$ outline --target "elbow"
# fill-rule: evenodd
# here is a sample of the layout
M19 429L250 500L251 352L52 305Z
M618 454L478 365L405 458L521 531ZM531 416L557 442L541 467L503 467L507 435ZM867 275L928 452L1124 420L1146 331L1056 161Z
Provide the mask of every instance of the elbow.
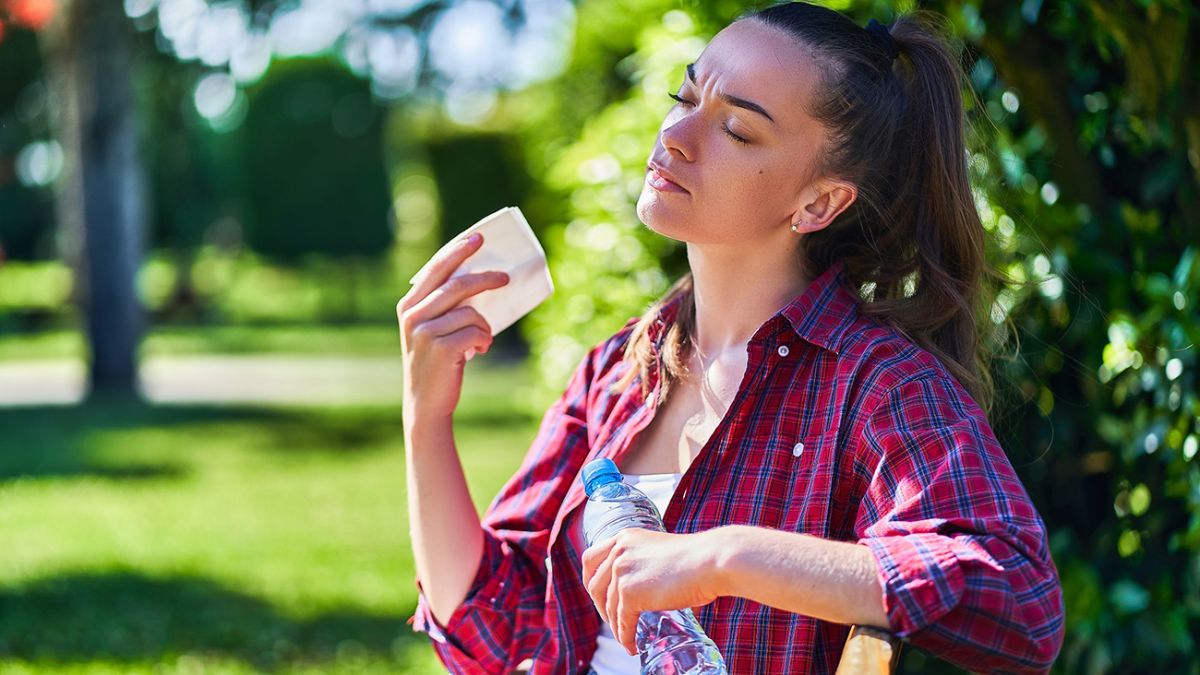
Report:
M1023 620L1028 629L1026 633L1028 661L1032 672L1045 672L1049 670L1059 655L1065 636L1065 614L1063 606L1061 585L1056 574L1052 573L1047 576L1044 586L1044 594L1038 594L1024 604Z
M455 611L462 605L462 600L452 605L447 603L453 602L450 598L436 597L431 595L429 599L429 609L433 617L440 626L449 626L454 615Z
M1032 673L1045 673L1050 670L1060 653L1065 634L1065 622L1061 586L1056 573L1052 570L1038 582L1028 587L1009 616L1010 628L1008 645L998 657L995 670L1001 672Z
M977 594L968 593L959 604L944 616L912 635L912 643L962 668L976 672L1019 673L1048 673L1060 653L1065 632L1061 587L1056 574L1052 572L1020 590L1010 587Z
M1033 673L1048 673L1051 669L1059 654L1062 643L1062 630L1058 629L1049 634L1037 637L1030 636L1023 654L1014 659L1007 659L1007 663L999 664L998 672Z

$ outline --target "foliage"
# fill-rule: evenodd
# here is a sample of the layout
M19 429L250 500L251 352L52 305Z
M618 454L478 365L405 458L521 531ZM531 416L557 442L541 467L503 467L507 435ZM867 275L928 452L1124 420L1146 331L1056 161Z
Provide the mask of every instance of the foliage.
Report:
M52 197L42 182L45 178L58 145L36 142L49 140L49 128L46 110L47 91L43 83L36 80L42 66L36 35L28 31L4 27L0 23L0 75L0 153L0 264L6 259L27 260L49 257L55 251L52 230ZM29 171L33 153L41 153L43 171Z
M1010 272L1027 282L1009 297L1023 342L1017 358L998 369L1011 397L997 427L1047 521L1066 593L1068 638L1058 665L1065 672L1127 672L1154 669L1196 673L1195 636L1200 635L1200 462L1195 459L1200 417L1196 373L1200 320L1194 301L1200 288L1195 246L1200 237L1196 208L1200 195L1200 85L1191 71L1200 52L1193 37L1200 28L1200 12L1186 3L1148 2L1136 6L1076 1L1049 6L1003 3L951 3L945 8L981 55L972 72L990 121L975 146L976 179L989 201L984 213L1002 236L1012 230Z
M662 114L671 78L704 47L695 20L682 11L655 10L662 20L648 21L629 48L637 50L618 64L618 71L633 82L627 97L609 105L588 120L575 142L559 153L545 175L546 185L564 196L566 222L554 223L543 235L556 288L555 296L531 315L525 325L534 356L534 369L546 389L539 404L549 399L586 352L664 291L673 277L684 271L683 249L675 242L652 233L639 222L633 207L644 181L643 169Z
M441 229L435 241L440 246L487 214L522 200L530 179L524 172L519 155L519 140L511 135L457 133L444 137L427 138L425 142L430 170L435 180L440 201Z
M248 204L253 208L246 226L246 240L256 251L291 262L311 253L332 256L375 256L385 252L392 239L387 217L390 201L380 144L380 115L369 95L367 86L338 64L302 59L279 64L249 92L249 114L241 131L242 171Z

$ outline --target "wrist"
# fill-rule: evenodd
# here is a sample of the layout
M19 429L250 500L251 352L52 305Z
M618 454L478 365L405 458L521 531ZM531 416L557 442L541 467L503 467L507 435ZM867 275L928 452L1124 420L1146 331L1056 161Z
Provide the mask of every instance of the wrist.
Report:
M716 596L738 596L736 581L740 578L739 570L742 558L741 553L743 541L741 529L745 526L735 525L725 525L705 532L708 538L708 563L714 582L714 589Z
M420 425L424 427L439 426L452 421L454 410L440 410L438 406L431 405L406 390L403 396L401 410L403 423L408 426Z
M453 417L440 415L416 413L407 408L403 413L403 425L407 451L411 452L415 446L438 443L453 435Z

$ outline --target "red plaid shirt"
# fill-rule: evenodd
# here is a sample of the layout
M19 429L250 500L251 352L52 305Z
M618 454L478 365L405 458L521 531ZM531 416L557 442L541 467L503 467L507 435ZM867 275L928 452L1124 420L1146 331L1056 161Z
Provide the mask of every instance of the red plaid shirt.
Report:
M668 531L687 534L730 524L758 526L865 544L875 554L890 630L916 646L975 672L1045 672L1060 649L1063 632L1061 589L1043 523L978 406L935 357L860 313L838 263L814 280L805 291L760 327L749 342L747 372L728 412L684 475L663 517ZM607 390L629 366L621 352L636 320L631 319L620 331L591 350L570 379L564 394L548 411L522 465L493 501L483 519L485 554L466 598L443 627L433 616L422 592L413 619L414 630L428 632L443 663L454 673L507 673L531 657L533 675L587 672L602 622L582 582L582 542L575 535L585 497L578 475L585 462L604 456L617 461L655 414L660 383L652 382L652 396L642 397L638 379L622 394ZM835 670L849 628L729 595L702 608L697 616L734 673L831 673ZM664 307L650 336L657 341L677 310L677 301Z

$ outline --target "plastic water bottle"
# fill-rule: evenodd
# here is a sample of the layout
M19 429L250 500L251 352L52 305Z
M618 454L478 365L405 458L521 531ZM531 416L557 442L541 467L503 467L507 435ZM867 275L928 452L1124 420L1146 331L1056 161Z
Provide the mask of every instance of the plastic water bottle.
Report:
M690 609L668 611L647 611L640 614L637 625L636 640L643 675L726 675L727 669L724 660L713 641L708 637ZM607 539L623 529L636 527L665 532L660 513L651 499L638 489L624 483L618 467L608 458L599 458L585 465L581 474L588 500L583 513L583 529L588 546Z

